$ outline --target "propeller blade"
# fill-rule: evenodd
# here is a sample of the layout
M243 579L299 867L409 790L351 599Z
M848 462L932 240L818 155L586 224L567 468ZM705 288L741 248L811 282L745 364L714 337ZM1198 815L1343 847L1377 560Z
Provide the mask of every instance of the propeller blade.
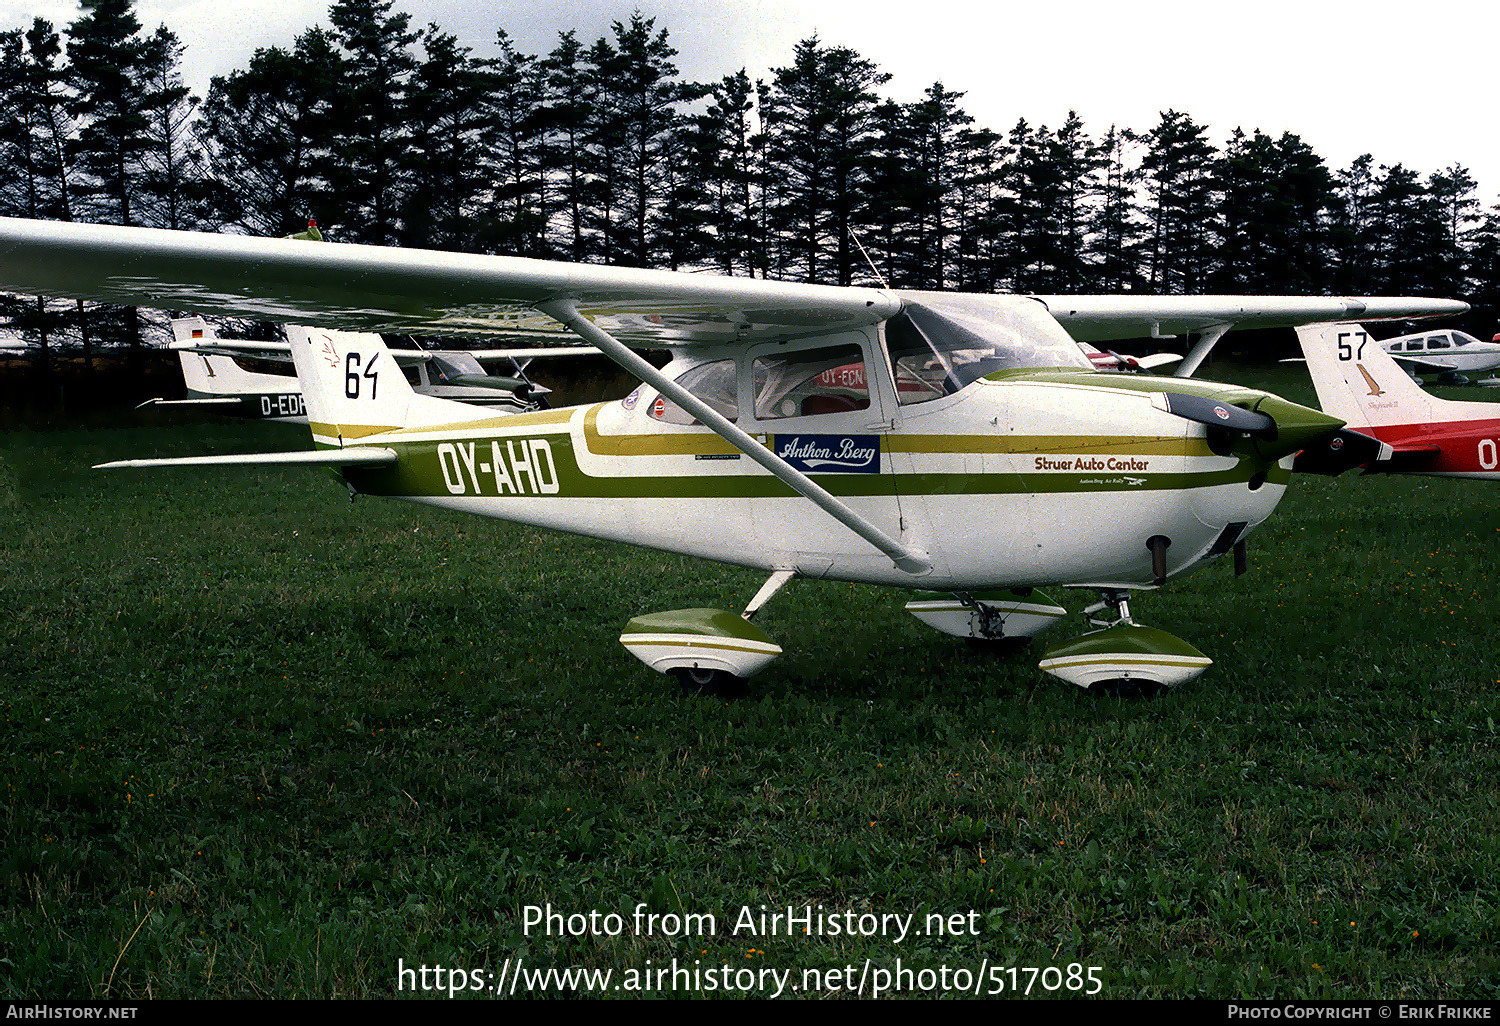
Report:
M1268 415L1239 408L1220 401L1195 395L1166 393L1164 397L1168 411L1174 415L1213 427L1223 428L1252 435L1274 437L1276 430L1276 421Z
M1384 452L1390 447L1372 437L1346 428L1321 439L1298 454L1293 466L1294 472L1323 474L1331 476L1385 458Z

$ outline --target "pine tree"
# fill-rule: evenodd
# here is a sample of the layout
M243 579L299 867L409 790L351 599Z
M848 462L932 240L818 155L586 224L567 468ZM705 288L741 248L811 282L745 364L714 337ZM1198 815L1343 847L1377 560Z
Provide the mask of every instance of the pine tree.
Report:
M713 87L712 102L705 112L693 117L684 137L690 165L705 206L700 226L706 257L725 275L740 273L753 276L759 263L759 236L755 214L755 199L759 176L754 139L755 92L747 73L743 70L725 77Z
M195 138L194 121L199 102L181 81L180 65L183 48L177 37L163 25L146 41L142 69L149 105L144 111L148 120L146 134L149 144L139 153L139 177L142 221L152 226L173 229L193 228L199 223L189 207L202 196L205 173Z
M574 262L583 262L590 254L588 221L591 196L588 143L595 85L587 66L587 56L575 33L570 31L560 34L558 45L539 65L546 101L538 113L549 160L547 172L550 193L555 196L557 225L547 225L550 248Z
M603 198L603 230L608 258L633 266L650 267L666 256L664 249L682 249L670 240L657 238L660 229L684 222L680 211L668 212L663 208L670 195L669 159L680 151L679 135L683 126L682 106L707 94L707 87L680 81L666 30L656 31L654 21L635 14L629 24L613 23L613 42L600 40L590 54L595 74L598 117L591 141L601 184L608 193Z
M416 69L408 108L412 127L411 181L400 217L402 245L458 251L481 251L482 215L488 183L484 168L485 142L483 137L488 110L488 84L483 66L453 37L431 24L420 37L425 56Z
M148 44L138 36L141 27L128 0L82 0L83 15L69 27L67 49L74 97L69 111L79 125L72 146L74 160L88 178L76 191L88 220L129 225L138 224L140 183L138 173L143 152L150 147L148 111L155 101L148 89Z
M1018 271L1017 287L1023 291L1078 291L1088 275L1086 245L1090 209L1099 190L1098 174L1104 164L1100 149L1087 138L1078 115L1071 111L1063 128L1054 133L1044 127L1030 131L1022 121L1011 134L1016 157L1010 178L1016 197L1018 219L1014 227Z
M939 81L926 90L923 99L908 105L882 104L879 110L879 137L870 172L869 220L882 227L885 277L893 287L933 289L949 288L957 265L952 251L961 217L955 208L961 177L962 140L972 120L957 104L962 95L949 92Z
M1089 138L1077 111L1069 111L1063 126L1053 133L1047 144L1050 159L1057 169L1057 196L1052 221L1056 233L1055 252L1056 273L1049 287L1050 292L1081 291L1092 278L1088 234L1093 212L1103 189L1100 177L1107 163L1103 148Z
M1180 112L1167 110L1154 130L1144 136L1149 148L1141 166L1151 198L1147 213L1151 224L1148 273L1151 289L1161 293L1193 293L1203 289L1211 248L1210 223L1215 206L1213 169L1216 152L1205 136L1205 129Z
M93 222L135 225L145 222L141 169L144 156L152 147L149 113L159 101L151 80L152 46L138 35L141 27L128 0L82 0L83 15L69 26L67 49L73 97L69 112L77 122L77 134L70 140L73 160L83 176L74 189L74 215ZM99 307L87 315L82 303L77 305L77 320L83 333L86 364L92 365L91 337L122 340L131 348L133 373L140 374L142 367L140 319L135 308Z
M334 161L329 173L343 236L349 240L381 245L396 244L403 232L398 218L405 203L412 163L410 92L417 61L411 48L418 35L409 29L409 14L393 13L393 0L336 0L328 13L339 43L347 56L338 103L339 118L335 127Z
M1378 291L1379 274L1373 203L1375 177L1373 155L1364 153L1336 176L1336 202L1329 228L1330 276L1334 294L1365 295Z
M953 255L953 271L955 287L963 291L992 292L999 289L1000 269L995 249L994 214L1005 156L1005 144L999 135L986 128L971 129L965 128L956 135L954 142L954 160L957 178L953 208L956 238Z
M1480 220L1480 203L1476 194L1477 184L1466 169L1458 165L1453 165L1443 171L1430 174L1427 189L1441 224L1441 248L1433 257L1433 276L1429 286L1437 295L1454 296L1468 294L1478 283L1469 272L1469 254L1475 243L1475 236Z
M72 220L71 176L65 150L73 127L67 113L66 69L58 65L62 47L60 38L49 22L37 18L29 31L15 30L0 35L0 105L0 167L5 168L0 180L0 209L10 216Z
M541 258L552 253L547 234L549 215L547 168L546 72L535 57L518 52L504 30L497 37L500 56L485 63L487 98L482 145L484 166L490 180L490 201L485 214L482 244L486 251Z
M1380 276L1377 283L1380 291L1398 295L1425 294L1434 290L1431 259L1443 252L1445 234L1444 215L1438 204L1420 180L1416 172L1398 164L1382 168L1371 199L1373 247Z
M1328 288L1328 213L1335 205L1334 181L1319 157L1298 137L1288 132L1274 140L1257 130L1249 136L1237 129L1221 157L1217 174L1222 194L1217 219L1219 241L1211 280L1215 291L1257 294L1316 293Z
M336 214L329 181L343 60L331 33L316 27L299 36L292 52L276 48L257 50L247 68L213 80L202 113L200 133L211 171L207 202L212 221L258 235L277 236L300 230L311 216L328 223Z
M1492 207L1478 222L1471 233L1467 252L1469 284L1465 294L1473 306L1471 323L1484 324L1488 331L1500 314L1500 207Z
M1112 125L1100 145L1103 178L1098 204L1088 223L1094 257L1093 288L1105 292L1133 291L1144 284L1142 276L1144 227L1137 199L1141 173L1127 154L1140 140L1129 129L1120 129Z
M62 51L61 39L50 23L38 17L27 31L15 30L0 35L0 214L38 219L72 220L71 173L65 150L72 126L67 114L66 69L58 64ZM38 377L44 379L51 373L51 353L54 342L68 321L66 313L53 308L44 297L0 296L0 322L37 346L37 357L33 365Z
M804 281L850 285L856 264L850 229L866 221L867 184L877 135L879 99L873 91L891 78L850 49L823 46L815 36L798 44L792 65L773 70L773 81L761 108L769 139L769 156L784 184L784 198L773 216L781 222L794 269Z

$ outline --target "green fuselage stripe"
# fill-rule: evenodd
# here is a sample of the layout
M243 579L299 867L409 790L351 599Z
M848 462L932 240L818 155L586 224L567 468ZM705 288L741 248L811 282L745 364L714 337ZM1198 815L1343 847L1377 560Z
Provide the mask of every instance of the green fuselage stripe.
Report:
M400 461L393 467L352 468L346 472L350 482L363 493L405 497L732 498L788 497L794 494L785 484L765 473L704 474L701 463L684 463L681 474L598 476L586 474L578 465L570 434L540 433L534 435L454 440L403 441L398 434L381 437L378 443L398 451ZM1244 482L1260 471L1273 483L1286 484L1290 471L1244 456L1231 467L1209 471L1157 473L1104 470L1040 473L990 472L932 472L861 474L813 474L811 478L834 495L847 497L1124 491L1197 488ZM1072 452L1120 454L1112 440L1086 447L1043 437L1032 440L1036 447L1017 452Z

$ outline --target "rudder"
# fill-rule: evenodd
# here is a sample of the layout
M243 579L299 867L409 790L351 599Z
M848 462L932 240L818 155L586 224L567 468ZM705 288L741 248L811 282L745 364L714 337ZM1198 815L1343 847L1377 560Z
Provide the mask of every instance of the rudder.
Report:
M1425 423L1433 419L1434 398L1423 391L1358 323L1325 323L1300 327L1296 330L1323 412L1346 421L1349 428L1357 430L1385 425Z

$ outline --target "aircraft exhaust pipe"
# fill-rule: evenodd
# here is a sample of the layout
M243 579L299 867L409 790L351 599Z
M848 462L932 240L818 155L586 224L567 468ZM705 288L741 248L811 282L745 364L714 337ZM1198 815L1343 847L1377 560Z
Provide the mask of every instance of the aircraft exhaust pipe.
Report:
M1166 563L1166 552L1172 543L1169 538L1157 534L1148 540L1147 547L1152 557L1152 563L1153 583L1158 587L1164 584L1167 578Z

